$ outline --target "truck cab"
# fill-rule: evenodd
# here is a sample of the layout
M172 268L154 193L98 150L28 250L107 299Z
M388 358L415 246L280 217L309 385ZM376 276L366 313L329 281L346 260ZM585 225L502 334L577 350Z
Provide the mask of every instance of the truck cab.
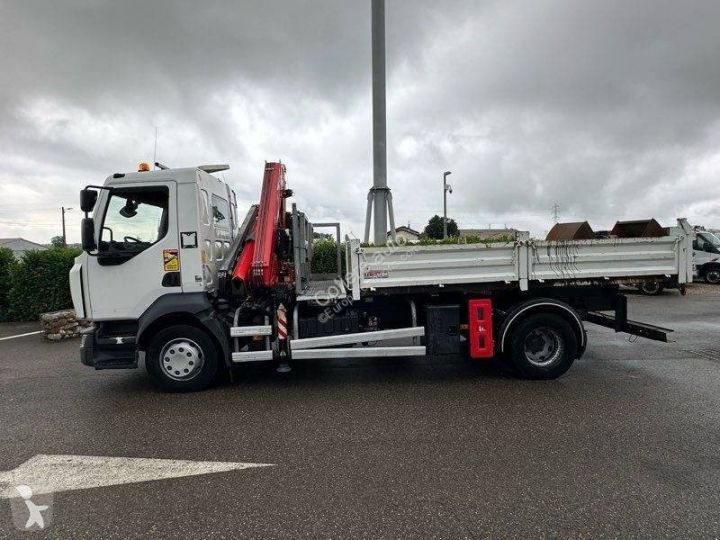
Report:
M191 168L149 170L130 173L117 173L108 177L102 186L87 186L80 199L87 218L83 220L83 253L77 257L70 274L72 298L77 315L95 322L94 331L84 335L82 362L100 368L137 367L136 343L145 319L156 321L162 312L175 313L184 309L195 311L210 308L207 299L216 287L218 266L228 252L238 229L236 196L228 185L210 173L226 169L226 166L204 166Z
M708 231L698 231L693 244L693 249L694 263L696 268L697 274L707 282L712 284L716 284L720 283L720 239L714 234Z

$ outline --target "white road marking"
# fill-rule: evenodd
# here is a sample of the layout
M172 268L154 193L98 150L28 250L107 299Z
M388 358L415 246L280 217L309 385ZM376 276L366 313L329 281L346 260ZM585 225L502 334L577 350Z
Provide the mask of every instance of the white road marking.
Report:
M38 331L32 332L22 334L5 337L0 337L0 341L8 340L33 335L39 334L43 332L42 330Z
M12 498L18 496L13 487L19 485L30 485L35 494L51 493L182 477L202 475L251 468L275 466L274 464L196 461L184 460L64 455L50 455L38 454L11 471L0 472L0 498Z

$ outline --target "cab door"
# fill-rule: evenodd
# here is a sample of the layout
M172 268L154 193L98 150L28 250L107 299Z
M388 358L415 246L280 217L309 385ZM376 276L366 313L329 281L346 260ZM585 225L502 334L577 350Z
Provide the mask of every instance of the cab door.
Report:
M137 319L152 303L165 294L182 291L180 275L181 267L177 221L177 188L174 180L151 185L132 185L113 188L104 199L104 209L96 214L98 241L97 256L88 258L88 286L93 320L112 320Z

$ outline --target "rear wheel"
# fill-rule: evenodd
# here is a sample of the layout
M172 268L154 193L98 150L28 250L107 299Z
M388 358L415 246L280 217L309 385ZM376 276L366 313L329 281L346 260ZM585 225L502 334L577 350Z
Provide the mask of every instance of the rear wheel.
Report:
M532 315L518 324L512 333L509 360L520 376L530 379L553 379L561 376L568 370L578 356L578 347L577 338L570 324L560 316L550 313Z
M638 289L642 294L646 295L655 296L661 294L665 287L658 281L650 281L648 282L644 282L638 285Z
M704 278L707 283L712 284L720 284L720 268L714 267L709 269L704 272Z
M146 368L153 381L165 391L196 391L204 389L213 381L217 372L218 355L214 344L208 335L198 328L187 325L178 325L160 330L151 338L146 355Z

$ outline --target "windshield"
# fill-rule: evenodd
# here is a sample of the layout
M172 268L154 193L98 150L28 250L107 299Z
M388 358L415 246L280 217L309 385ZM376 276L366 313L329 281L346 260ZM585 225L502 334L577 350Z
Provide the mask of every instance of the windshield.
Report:
M704 237L706 242L717 248L720 248L720 238L718 238L715 234L706 232L701 235Z

